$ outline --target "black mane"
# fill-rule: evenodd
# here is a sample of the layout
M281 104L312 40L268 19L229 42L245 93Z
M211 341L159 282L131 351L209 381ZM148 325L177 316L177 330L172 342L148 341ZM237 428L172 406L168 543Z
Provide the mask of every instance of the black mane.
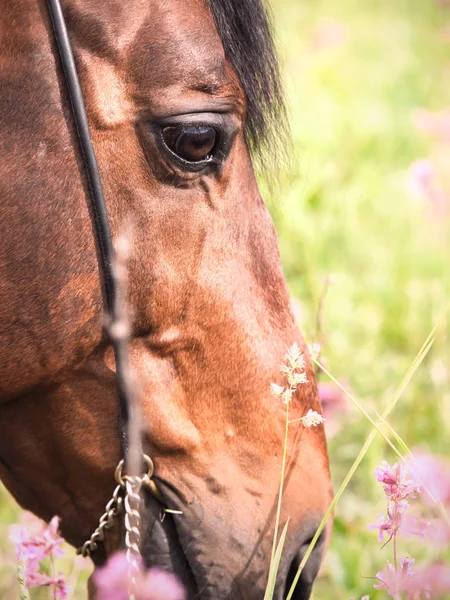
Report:
M246 138L251 150L257 152L260 157L264 150L272 150L283 143L286 129L286 114L280 73L274 41L271 16L265 0L208 0L228 59L236 71L247 99Z

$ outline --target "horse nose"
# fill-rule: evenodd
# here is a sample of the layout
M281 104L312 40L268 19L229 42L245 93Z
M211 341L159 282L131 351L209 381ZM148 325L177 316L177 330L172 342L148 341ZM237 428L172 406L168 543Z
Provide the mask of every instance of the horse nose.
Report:
M305 536L299 550L295 555L288 570L283 598L286 599L294 582L296 581L295 588L290 600L309 600L311 595L313 583L319 571L324 554L325 546L326 532L322 531L316 543L303 568L299 577L297 575L301 563L307 552L314 535L317 525L313 532Z

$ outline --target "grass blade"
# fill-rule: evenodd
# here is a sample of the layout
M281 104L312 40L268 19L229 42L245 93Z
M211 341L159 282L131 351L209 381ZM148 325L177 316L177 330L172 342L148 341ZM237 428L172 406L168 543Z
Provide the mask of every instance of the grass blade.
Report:
M265 592L264 600L272 600L275 588L277 575L282 553L288 528L289 518L284 527L281 535L272 561L270 566L269 573L268 581Z

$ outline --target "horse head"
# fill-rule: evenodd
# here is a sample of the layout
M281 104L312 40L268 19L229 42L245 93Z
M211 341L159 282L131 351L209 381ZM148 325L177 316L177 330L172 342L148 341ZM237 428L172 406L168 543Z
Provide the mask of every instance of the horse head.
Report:
M284 382L278 368L288 347L295 342L305 356L307 383L300 384L290 406L292 421L320 407L313 369L290 307L290 299L280 263L275 230L257 185L251 157L265 145L269 152L284 129L280 85L267 14L260 0L140 0L96 2L89 0L64 0L63 4L104 187L114 242L128 232L131 252L127 267L130 326L129 361L142 404L144 450L155 460L155 479L165 504L181 513L160 518L160 504L149 494L142 511L142 552L146 563L177 573L192 598L245 600L262 599L271 555L285 428L285 405L270 394L270 384ZM62 520L62 532L71 544L79 547L94 530L114 487L113 473L120 457L115 366L111 345L102 328L102 289L89 204L89 192L49 15L44 1L16 0L6 4L0 16L1 75L0 254L0 477L20 504L47 520L56 513ZM308 544L329 504L331 491L323 427L306 428L298 424L290 429L280 523L290 519L274 597L283 598ZM308 598L326 545L324 538L305 567L294 598ZM110 530L93 558L97 566L122 545L122 532L118 526Z

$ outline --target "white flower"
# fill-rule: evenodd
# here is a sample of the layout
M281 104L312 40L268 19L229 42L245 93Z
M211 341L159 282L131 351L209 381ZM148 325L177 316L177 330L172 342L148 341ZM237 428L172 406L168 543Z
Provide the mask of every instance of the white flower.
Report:
M285 404L289 404L292 399L293 394L296 390L299 384L304 384L308 382L307 376L305 371L306 363L303 355L300 351L298 345L294 342L284 357L285 363L280 365L280 372L285 375L289 385L286 389L278 384L272 383L270 387L272 395L281 399Z
M292 400L292 398L293 390L289 388L285 390L281 396L280 396L284 403L287 404Z
M289 366L291 370L297 369L304 370L305 366L305 361L303 356L296 342L294 342L290 348L285 356L285 359Z
M313 343L308 345L308 348L312 359L317 361L321 353L321 347L319 343L315 342Z
M284 391L285 391L284 387L279 385L275 383L272 383L270 384L271 394L277 397L281 397Z
M299 373L294 372L290 372L287 376L288 376L288 381L291 387L292 387L296 388L299 384L303 384L308 383L308 381L307 376L305 372Z
M306 427L316 426L324 422L325 420L321 414L311 409L309 409L306 415L301 418L302 423Z

